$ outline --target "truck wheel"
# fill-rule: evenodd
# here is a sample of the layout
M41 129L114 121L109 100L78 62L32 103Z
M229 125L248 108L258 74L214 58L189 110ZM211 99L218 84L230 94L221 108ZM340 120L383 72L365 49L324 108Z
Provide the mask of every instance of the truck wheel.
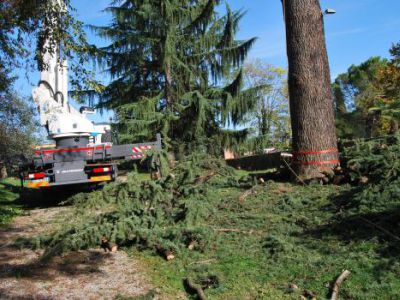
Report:
M115 165L113 165L113 169L114 171L112 175L112 181L115 181L117 179L118 175L118 167L115 163Z

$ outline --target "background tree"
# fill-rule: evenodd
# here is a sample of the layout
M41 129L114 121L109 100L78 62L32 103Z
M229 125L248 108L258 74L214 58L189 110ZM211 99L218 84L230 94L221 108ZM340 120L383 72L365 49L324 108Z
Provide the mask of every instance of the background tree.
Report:
M341 74L337 77L333 86L335 99L335 103L342 103L349 108L349 111L342 111L337 114L338 133L340 137L349 138L373 137L383 135L397 131L400 109L399 85L400 71L398 61L396 57L396 45L394 45L391 51L393 56L392 60L383 59L379 57L372 57L359 65L352 65L345 74Z
M74 10L70 5L70 0L64 0L60 1L54 0L4 0L0 2L0 93L4 92L11 88L16 76L15 69L24 69L28 72L38 69L42 69L47 67L42 61L42 57L45 52L49 52L53 53L60 42L63 41L62 53L64 58L68 58L70 67L73 85L83 88L83 83L91 83L91 74L83 65L88 59L89 48L86 42L86 36L81 24L73 15ZM58 26L53 25L56 18ZM49 44L44 44L45 39L49 41Z
M324 172L331 172L333 167L338 164L338 153L330 149L337 149L333 103L330 85L330 73L325 41L323 14L318 0L283 0L283 5L286 25L287 47L289 67L289 87L291 120L293 136L293 150L298 153L295 158L296 169L300 176L306 178L322 177ZM305 154L309 151L325 151L324 154Z
M112 44L98 50L97 55L100 62L106 66L112 80L100 96L99 106L115 110L119 124L119 131L123 141L135 141L153 138L156 132L162 132L175 150L188 151L201 148L217 152L224 146L233 144L246 136L246 131L223 130L227 125L236 126L252 107L255 100L255 88L242 92L243 76L240 68L255 39L239 41L234 38L244 12L232 11L228 6L226 15L218 16L216 8L220 1L214 0L183 1L137 0L134 1L114 1L115 5L107 9L113 16L112 25L105 27L92 27L100 36L110 40ZM228 84L222 87L222 78L234 72L236 77Z
M248 88L256 86L263 87L258 90L256 107L246 117L246 123L250 125L257 130L256 144L259 149L250 149L254 151L262 150L267 147L276 146L288 146L289 139L291 135L290 125L287 80L286 75L287 73L285 69L279 67L275 67L267 63L260 59L255 59L245 63L243 70L245 84Z
M22 154L27 155L31 154L32 146L36 140L35 136L35 132L37 132L37 125L35 121L33 108L29 104L28 100L18 97L16 91L11 91L0 97L0 164L2 179L7 176L7 171L14 170L18 161L19 161Z
M382 101L378 103L378 107L375 109L378 109L386 120L389 120L390 124L389 133L393 134L398 131L398 126L400 118L400 43L396 43L398 44L393 45L390 51L392 58L388 64L384 68L380 73L380 81L383 86L383 94Z
M387 61L378 57L372 57L365 62L357 66L353 65L349 68L347 72L339 75L335 80L334 87L334 94L335 102L337 107L345 105L349 108L349 112L343 109L337 112L338 133L340 137L350 138L365 137L370 137L378 131L380 119L377 113L373 113L369 110L376 105L381 93L381 87L379 81L379 74L382 69L387 63Z
M395 101L400 99L400 43L398 43L393 45L389 51L392 57L390 61L381 68L379 76L380 82L382 85L383 97L388 100Z

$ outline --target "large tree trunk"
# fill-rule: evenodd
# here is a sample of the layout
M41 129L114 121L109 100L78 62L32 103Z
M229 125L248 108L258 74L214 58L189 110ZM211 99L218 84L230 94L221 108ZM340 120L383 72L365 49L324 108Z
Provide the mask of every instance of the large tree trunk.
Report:
M318 0L283 0L286 26L287 48L289 67L289 88L291 121L293 137L294 162L299 176L304 179L309 179L321 177L331 172L338 162L337 144L333 100L330 87L330 73L325 41L323 18L323 14Z

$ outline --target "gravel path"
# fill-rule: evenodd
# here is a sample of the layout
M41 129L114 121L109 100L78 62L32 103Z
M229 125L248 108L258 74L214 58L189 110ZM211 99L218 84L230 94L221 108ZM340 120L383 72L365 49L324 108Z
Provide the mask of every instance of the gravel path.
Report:
M143 295L151 292L151 287L148 283L138 262L128 257L125 252L105 253L100 249L72 252L60 257L56 257L44 264L38 260L43 251L34 251L27 249L19 249L12 245L18 237L30 237L47 231L57 226L57 214L69 214L69 209L64 207L37 209L30 211L29 215L16 218L12 224L5 229L0 230L0 299L113 299L118 296L129 297Z

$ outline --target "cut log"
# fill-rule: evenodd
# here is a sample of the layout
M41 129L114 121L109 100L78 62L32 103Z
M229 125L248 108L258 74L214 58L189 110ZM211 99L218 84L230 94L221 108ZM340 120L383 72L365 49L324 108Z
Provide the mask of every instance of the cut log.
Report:
M112 252L117 252L118 250L118 246L115 244L111 243L107 237L103 236L101 239L101 249L102 247L105 252L109 251Z
M165 253L165 257L167 261L170 261L174 259L175 257L172 251L166 251Z
M175 258L174 254L171 250L167 249L164 248L158 245L157 247L156 245L156 249L159 255L163 257L168 261L170 261L174 259Z
M197 243L196 241L191 241L188 246L189 251L190 250L194 250L195 247Z

